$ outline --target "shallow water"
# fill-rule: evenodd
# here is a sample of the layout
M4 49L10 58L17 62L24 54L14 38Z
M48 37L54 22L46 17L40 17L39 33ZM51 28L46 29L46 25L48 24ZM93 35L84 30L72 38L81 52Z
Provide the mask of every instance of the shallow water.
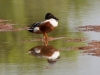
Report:
M98 56L94 56L87 53L84 53L83 50L80 50L74 47L79 47L88 45L88 43L94 40L100 41L100 34L99 32L91 31L81 31L76 27L82 26L86 26L90 25L95 26L99 26L100 24L100 8L99 10L100 5L100 1L98 0L58 0L56 1L52 0L48 1L44 0L39 2L34 0L16 0L18 1L12 0L8 1L4 0L0 0L0 19L5 20L7 21L4 21L0 22L0 24L10 24L14 29L5 28L4 30L0 29L0 75L49 75L60 75L64 74L65 75L100 75L100 64L99 66L100 61L100 57ZM59 18L59 26L52 32L48 34L52 39L48 41L48 43L53 49L54 50L55 49L60 52L60 58L54 63L48 63L47 58L47 57L40 55L40 57L34 56L35 55L29 53L29 50L33 48L41 45L44 46L44 42L40 39L44 36L33 34L31 33L26 30L26 26L38 21L44 20L44 16L47 12L51 12L52 13L58 18Z

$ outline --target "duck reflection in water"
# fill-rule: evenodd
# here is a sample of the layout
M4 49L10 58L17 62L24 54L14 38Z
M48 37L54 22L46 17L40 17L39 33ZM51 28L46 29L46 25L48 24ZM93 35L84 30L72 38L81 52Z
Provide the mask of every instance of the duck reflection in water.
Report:
M47 58L48 63L52 64L56 63L56 62L60 57L60 53L57 49L52 46L48 45L45 46L44 44L44 46L40 45L38 46L36 46L30 49L29 52L30 53L35 56L37 57L46 58Z

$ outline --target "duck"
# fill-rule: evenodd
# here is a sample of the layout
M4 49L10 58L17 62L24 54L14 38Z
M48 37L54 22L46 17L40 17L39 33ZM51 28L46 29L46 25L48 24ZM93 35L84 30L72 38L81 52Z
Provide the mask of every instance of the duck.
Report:
M33 47L27 52L30 54L39 58L46 58L48 62L48 63L53 64L60 59L60 54L59 50L50 45L46 46L42 45L38 45L38 46Z
M54 16L54 15L50 13L46 13L45 18L45 20L43 21L38 22L34 23L33 24L29 26L28 31L32 33L39 34L43 34L43 39L48 39L49 38L47 34L48 33L54 30L58 25L58 21L59 19Z

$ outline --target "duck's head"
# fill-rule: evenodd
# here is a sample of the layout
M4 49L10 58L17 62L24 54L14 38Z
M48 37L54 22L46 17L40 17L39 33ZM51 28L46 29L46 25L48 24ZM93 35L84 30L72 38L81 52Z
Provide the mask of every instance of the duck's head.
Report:
M45 19L51 19L52 18L56 20L60 20L53 15L51 13L47 13L45 16Z

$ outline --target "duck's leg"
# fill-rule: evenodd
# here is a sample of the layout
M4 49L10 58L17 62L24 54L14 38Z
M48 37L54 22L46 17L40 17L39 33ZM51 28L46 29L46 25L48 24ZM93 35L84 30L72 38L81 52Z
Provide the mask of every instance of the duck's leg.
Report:
M44 41L44 45L47 46L48 44L48 39L45 39Z
M47 36L47 33L43 33L43 39L46 40L50 37Z
M46 33L43 33L43 37L42 41L43 41L45 46L49 45L48 44L48 37Z

